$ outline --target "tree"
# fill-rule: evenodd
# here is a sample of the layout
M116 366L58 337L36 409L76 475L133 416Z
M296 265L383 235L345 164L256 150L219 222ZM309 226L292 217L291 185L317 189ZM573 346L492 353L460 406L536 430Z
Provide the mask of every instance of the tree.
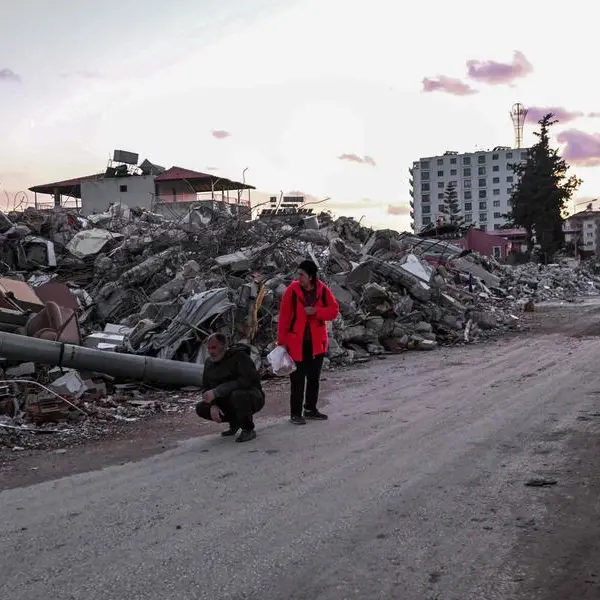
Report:
M511 225L525 229L527 246L530 255L533 249L534 234L540 247L541 253L546 259L551 259L556 252L564 246L564 235L562 227L564 211L567 203L581 184L581 180L573 175L567 176L568 166L555 149L550 147L549 130L558 121L553 119L553 114L549 113L539 121L540 131L534 133L539 140L528 150L526 162L510 165L517 179L512 191L510 202L512 210Z
M451 182L447 186L444 192L443 208L441 211L448 219L449 224L456 226L459 230L464 228L465 224L464 218L462 214L456 190L456 184Z

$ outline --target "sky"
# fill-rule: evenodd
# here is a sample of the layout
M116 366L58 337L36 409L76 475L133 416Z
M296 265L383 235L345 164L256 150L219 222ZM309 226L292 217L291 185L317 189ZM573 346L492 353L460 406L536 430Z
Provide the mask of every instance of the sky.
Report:
M536 120L551 109L560 121L554 128L553 142L583 181L577 203L600 195L600 98L589 60L596 55L597 26L583 0L486 3L464 0L403 3L396 0L119 0L0 0L0 203L13 203L30 186L103 171L114 148L128 150L165 167L176 165L240 180L246 167L246 180L266 194L300 192L321 200L334 214L353 216L372 226L409 229L409 168L414 160L452 150L466 152L514 143L509 108L517 101L529 108L524 145L533 143Z

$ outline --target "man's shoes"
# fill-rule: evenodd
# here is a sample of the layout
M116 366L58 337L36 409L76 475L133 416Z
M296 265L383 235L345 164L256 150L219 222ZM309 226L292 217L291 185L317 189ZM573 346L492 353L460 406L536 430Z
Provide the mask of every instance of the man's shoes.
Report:
M319 410L316 409L312 410L306 410L304 411L304 415L305 419L312 420L319 420L321 421L329 419L327 415L322 413Z
M236 442L247 442L257 438L255 430L242 430L241 434L236 438Z
M220 434L224 437L231 437L233 436L238 432L240 428L237 426L230 426L230 428L229 429L222 432Z
M307 423L306 422L305 418L299 415L294 415L290 417L290 422L295 425L304 425Z

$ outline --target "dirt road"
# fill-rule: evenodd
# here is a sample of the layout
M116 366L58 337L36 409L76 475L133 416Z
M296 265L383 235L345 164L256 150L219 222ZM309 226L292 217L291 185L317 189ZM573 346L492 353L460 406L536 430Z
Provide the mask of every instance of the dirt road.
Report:
M288 599L342 600L371 598L412 600L577 599L600 598L600 483L597 478L600 449L600 377L597 364L600 353L600 308L578 306L535 314L536 326L531 334L471 347L407 354L346 373L330 375L325 387L331 421L294 428L279 417L261 424L257 442L241 445L213 436L190 439L167 451L141 460L0 492L2 556L0 563L0 597L13 600L70 599Z

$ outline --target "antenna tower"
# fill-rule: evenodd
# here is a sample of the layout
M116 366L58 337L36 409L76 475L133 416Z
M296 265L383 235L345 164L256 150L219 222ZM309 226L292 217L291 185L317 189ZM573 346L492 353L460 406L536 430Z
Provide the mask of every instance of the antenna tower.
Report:
M510 116L513 123L515 142L514 148L522 148L524 124L528 110L520 103L516 103L511 107Z

